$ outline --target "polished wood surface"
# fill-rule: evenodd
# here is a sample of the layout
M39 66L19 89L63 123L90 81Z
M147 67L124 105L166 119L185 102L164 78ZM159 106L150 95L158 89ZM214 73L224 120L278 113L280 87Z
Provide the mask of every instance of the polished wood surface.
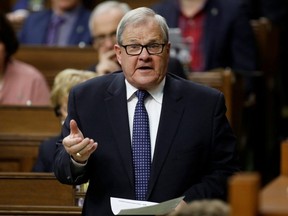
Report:
M245 173L239 173L229 179L229 196L228 200L231 207L231 216L256 216L258 211L258 195L260 188L260 181L261 179L259 174L257 173L243 172Z
M97 54L95 50L91 47L86 47L82 48L76 47L61 47L39 46L26 46L22 45L15 55L15 58L23 61L32 65L42 72L48 83L51 89L53 84L56 74L65 69L70 68L84 70L88 69L92 65L94 65L97 61Z
M83 210L79 207L73 206L44 206L24 205L1 205L0 203L0 215L4 215L23 216L72 216L76 215L77 216L81 216L81 210Z
M259 198L260 206L259 212L260 210L261 215L266 216L288 216L288 176L279 176L267 185L261 190Z
M81 215L82 208L77 206L77 192L75 186L61 184L52 173L13 172L13 173L0 172L0 185L1 189L0 198L0 215L23 215L27 216L29 215L40 216L51 215L55 216L60 215L64 216L65 215Z
M242 93L241 89L242 81L237 76L237 83L236 80L236 75L229 69L223 69L219 68L221 69L217 69L210 71L196 72L192 72L188 74L188 79L201 84L215 88L219 90L224 94L226 102L227 111L226 115L231 124L235 130L240 120L241 116L239 115L243 105L242 102Z
M30 172L37 158L39 146L42 141L50 137L58 135L61 129L60 121L55 115L52 107L16 106L0 106L0 172L15 172L19 171L24 172Z
M287 173L288 153L288 141L284 140L281 144L281 171L280 175L266 185L260 189L261 182L260 175L254 172L247 172L239 173L235 175L230 178L228 183L229 187L229 203L231 206L231 216L288 216L288 177Z
M61 124L59 119L56 116L52 107L48 106L0 106L0 135L7 135L45 135L49 136L53 135L58 134L61 128Z
M21 205L60 206L76 206L75 199L75 190L74 186L61 184L55 177L52 173L39 173L21 172L23 173L16 172L10 173L0 172L0 186L1 190L0 197L0 204L7 205Z

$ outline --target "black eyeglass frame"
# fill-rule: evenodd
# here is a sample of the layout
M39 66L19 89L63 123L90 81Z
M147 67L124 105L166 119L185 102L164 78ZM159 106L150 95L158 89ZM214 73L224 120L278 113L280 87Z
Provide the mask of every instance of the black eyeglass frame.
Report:
M161 44L157 43L153 43L151 44L144 45L138 44L129 44L125 45L121 44L119 45L124 48L126 52L127 55L133 56L137 56L141 54L143 50L143 48L145 48L149 55L155 55L160 54L162 53L164 48L166 44L166 43ZM127 51L127 47L129 47L130 46L139 46L141 47L141 51L140 49L139 53L135 54L131 54ZM154 46L152 45L156 46L154 45L159 45L161 46L161 50L160 51L155 53L151 53L149 50L149 46Z

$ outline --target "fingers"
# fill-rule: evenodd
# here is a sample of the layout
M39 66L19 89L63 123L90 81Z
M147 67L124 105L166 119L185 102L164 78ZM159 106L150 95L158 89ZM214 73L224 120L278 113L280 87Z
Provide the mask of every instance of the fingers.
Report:
M90 156L96 149L98 145L98 143L94 142L94 140L93 139L85 138L82 142L78 144L73 146L70 148L71 152L70 154L73 158L75 161L79 162L83 162L87 161Z
M67 153L71 155L75 160L79 162L83 162L87 160L90 156L96 149L98 144L92 139L88 138L84 138L82 133L78 127L76 121L71 119L70 124L70 135L69 135L63 139L63 145Z
M71 148L73 152L72 154L78 156L76 157L88 158L96 149L98 145L99 144L92 139L86 138L79 144L74 146L76 147L72 148Z

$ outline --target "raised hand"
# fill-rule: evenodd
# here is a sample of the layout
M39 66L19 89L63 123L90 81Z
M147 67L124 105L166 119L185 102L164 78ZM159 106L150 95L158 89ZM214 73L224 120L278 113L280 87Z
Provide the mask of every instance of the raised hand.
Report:
M94 140L87 137L85 139L82 133L78 127L76 121L72 119L70 122L70 134L66 137L63 139L63 143L64 147L68 154L70 154L76 162L83 163L85 163L93 152L96 150L98 143L94 141Z

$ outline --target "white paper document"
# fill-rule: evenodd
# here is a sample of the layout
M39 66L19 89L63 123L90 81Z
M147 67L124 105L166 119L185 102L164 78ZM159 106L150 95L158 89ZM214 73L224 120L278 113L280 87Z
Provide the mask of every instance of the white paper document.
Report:
M151 202L126 199L111 197L110 199L112 211L114 215L164 215L169 213L174 210L181 200L183 200L184 197L185 196L173 199L160 203Z

